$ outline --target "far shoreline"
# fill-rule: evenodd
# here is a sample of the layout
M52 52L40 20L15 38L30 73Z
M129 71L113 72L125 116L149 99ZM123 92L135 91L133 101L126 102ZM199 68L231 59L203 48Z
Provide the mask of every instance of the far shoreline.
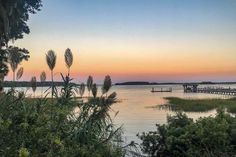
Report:
M207 85L216 85L214 84L231 85L236 84L236 82L229 82L225 81L217 82L206 81L200 82L164 82L160 83L156 82L140 81L126 81L128 82L115 83L112 85L117 86L125 86L142 85L182 85L188 83L192 84ZM5 81L2 83L3 87L31 87L31 82L29 81L14 81L16 82L10 81ZM47 87L51 86L51 82L50 81L46 81L44 82L37 82L37 87ZM63 86L63 82L59 81L55 81L54 84L56 86ZM79 86L81 84L73 82L71 83L75 85L75 86ZM98 86L101 86L101 84L98 84Z
M116 86L132 85L182 85L186 83L196 84L203 85L211 85L218 84L227 85L236 84L236 82L229 82L227 81L223 82L225 81L217 82L206 81L200 82L170 82L162 83L154 82L138 81L128 81L130 82L115 83Z

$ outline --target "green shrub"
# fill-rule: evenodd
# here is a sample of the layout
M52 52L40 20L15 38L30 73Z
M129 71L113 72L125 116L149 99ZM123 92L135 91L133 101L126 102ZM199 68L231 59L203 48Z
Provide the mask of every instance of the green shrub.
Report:
M167 120L167 124L161 125L157 125L157 130L139 135L137 136L142 140L141 147L143 152L148 154L152 157L164 156L187 157L197 156L210 157L219 157L236 156L236 118L226 113L222 110L218 110L216 117L212 117L200 118L195 122L182 113L178 113L174 116L170 116Z
M111 118L108 113L112 104L116 101L116 94L114 93L107 97L101 97L89 98L87 102L78 101L76 97L73 96L73 92L77 88L70 84L71 79L67 76L63 77L64 85L60 93L55 91L55 98L26 98L24 94L13 90L7 93L2 93L0 96L0 104L1 108L0 113L0 151L1 157L14 157L18 156L23 157L31 156L38 157L52 157L56 156L67 157L119 157L124 156L124 151L121 146L121 128L115 128Z

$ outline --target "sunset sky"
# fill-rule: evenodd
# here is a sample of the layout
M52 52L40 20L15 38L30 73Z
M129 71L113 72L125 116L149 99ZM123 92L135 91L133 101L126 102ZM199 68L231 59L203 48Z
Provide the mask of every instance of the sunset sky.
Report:
M46 64L45 57L46 52L51 49L57 53L58 58L55 71L56 79L60 78L59 72L66 73L66 68L64 62L64 52L66 48L70 48L74 54L74 63L72 67L72 76L79 82L84 81L88 75L92 75L98 82L102 80L105 75L111 75L113 82L132 81L149 81L164 82L173 81L177 82L190 81L236 81L236 0L43 0L43 6L41 11L36 14L31 16L28 23L32 32L21 40L17 40L14 44L20 47L27 48L31 53L30 61L22 63L25 73L23 80L29 80L32 75L39 76L40 72L44 70L49 74L49 70ZM8 78L11 79L11 71Z

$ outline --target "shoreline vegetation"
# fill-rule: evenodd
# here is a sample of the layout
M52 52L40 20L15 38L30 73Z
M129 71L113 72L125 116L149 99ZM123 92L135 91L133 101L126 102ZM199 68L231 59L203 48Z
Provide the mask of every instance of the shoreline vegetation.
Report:
M168 82L162 83L154 82L138 81L132 81L128 82L116 83L114 84L118 86L119 85L182 85L186 83L190 83L199 84L206 85L221 84L236 84L236 82L213 82L209 81L199 82L183 82L185 83L177 82Z
M154 82L136 81L132 81L128 82L118 83L113 84L116 86L131 85L182 85L185 83L175 82L170 82L160 83ZM11 86L18 87L31 87L31 85L29 81L4 81L2 84L3 87L13 87ZM188 83L192 83L204 85L211 85L218 84L227 85L236 84L236 82L186 82ZM50 81L38 82L40 81L36 82L38 87L46 87L51 86L51 82ZM54 81L54 85L57 86L63 86L63 82L61 81ZM72 82L70 83L74 85L76 86L79 86L79 84ZM101 87L101 84L97 84L100 85Z
M225 108L227 112L232 113L236 113L236 97L234 97L227 99L184 99L176 97L167 97L164 99L168 100L168 103L164 105L158 106L161 108L165 108L169 109L173 111L177 111L192 112L206 112L214 109L221 108Z
M182 112L178 112L173 116L167 116L167 123L162 125L158 124L156 125L156 129L153 131L145 132L141 134L138 134L138 136L142 141L141 146L143 152L147 154L151 157L158 157L156 156L165 157L227 157L231 157L235 156L236 152L236 118L230 114L226 113L223 109L218 109L215 117L208 117L200 118L195 121Z

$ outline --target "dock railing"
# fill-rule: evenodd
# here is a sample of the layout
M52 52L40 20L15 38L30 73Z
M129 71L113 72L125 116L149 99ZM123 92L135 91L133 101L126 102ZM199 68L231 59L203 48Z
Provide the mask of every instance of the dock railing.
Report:
M216 87L206 87L202 88L197 88L197 92L200 93L208 93L217 94L228 95L232 95L236 96L236 89L232 88L228 87L230 88Z

